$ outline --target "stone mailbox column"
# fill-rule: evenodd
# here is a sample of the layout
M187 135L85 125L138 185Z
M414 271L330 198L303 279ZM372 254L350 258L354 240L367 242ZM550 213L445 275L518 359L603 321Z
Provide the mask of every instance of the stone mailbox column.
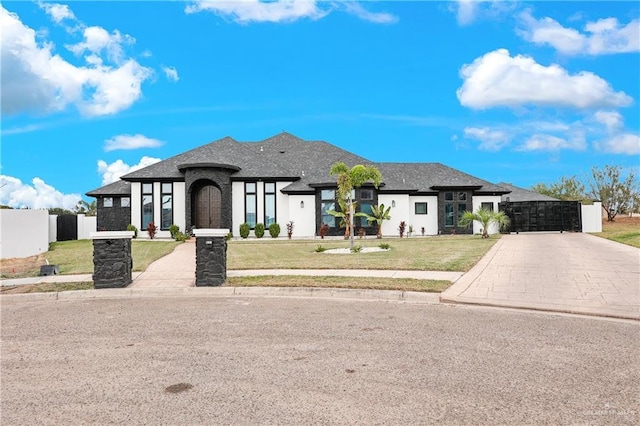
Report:
M107 231L103 232L94 232L90 233L90 237L93 241L93 251L94 271L93 276L94 288L98 289L103 288L120 288L125 287L132 282L132 266L131 243L134 233L133 231Z
M194 233L196 237L196 286L221 286L226 280L226 252L227 244L226 237L229 232L229 229L194 229Z

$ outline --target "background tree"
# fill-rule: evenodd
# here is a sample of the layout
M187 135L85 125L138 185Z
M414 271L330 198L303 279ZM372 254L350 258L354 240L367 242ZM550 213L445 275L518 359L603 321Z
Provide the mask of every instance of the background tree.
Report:
M380 206L372 206L372 214L370 215L365 213L364 216L369 223L376 223L377 227L377 237L378 239L382 238L382 233L381 229L383 221L391 219L390 213L391 207L389 207L385 210L384 204L380 204Z
M376 168L372 166L356 165L349 169L347 165L343 162L336 162L331 167L330 172L330 176L336 176L338 189L338 198L346 201L346 206L349 213L349 231L353 230L355 209L354 208L353 193L354 189L361 187L365 182L372 182L377 189L382 179L380 171ZM350 248L354 247L354 233L350 231Z
M84 214L88 216L96 216L97 214L97 205L96 200L94 200L90 203L85 202L87 201L82 200L77 203L77 204L75 208L75 213L78 214Z
M585 195L585 186L575 175L570 177L561 177L559 181L547 185L543 183L539 183L532 186L531 190L535 192L556 198L561 200L574 201L583 201L587 198Z
M47 212L51 215L75 215L76 213L67 209L57 207L53 208L49 208Z
M480 208L475 213L470 211L465 211L459 221L457 226L464 227L468 227L472 225L474 221L478 222L482 228L482 238L489 238L489 228L492 224L496 224L501 230L505 228L509 225L510 221L509 217L502 211L496 212L486 209Z
M590 191L589 195L593 198L601 201L603 207L607 213L607 221L613 221L618 213L625 213L637 209L640 204L640 186L633 169L628 172L626 179L623 179L623 170L621 166L613 165L605 165L602 170L597 167L593 167L590 181Z

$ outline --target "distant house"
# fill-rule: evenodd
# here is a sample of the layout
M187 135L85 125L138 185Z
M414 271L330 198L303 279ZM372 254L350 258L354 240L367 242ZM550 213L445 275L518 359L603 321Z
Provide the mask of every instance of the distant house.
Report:
M391 220L384 222L382 231L385 236L398 235L397 227L402 220L413 227L414 233L419 234L423 227L426 235L480 232L457 227L457 219L464 211L487 207L497 211L502 198L509 190L438 163L375 163L323 141L306 141L288 133L282 133L259 142L242 142L226 137L125 175L119 181L86 193L97 198L99 230L123 230L130 223L143 231L151 221L159 227L158 237L169 237L168 226L175 224L187 231L197 228L228 228L238 236L240 223L249 223L252 229L259 221L267 227L272 223L284 224L294 221L294 237L312 237L324 223L329 225L329 235L341 235L340 222L327 211L339 209L336 199L336 181L328 175L331 165L340 160L351 167L357 164L373 165L381 171L384 182L376 189L370 184L356 190L357 211L370 212L373 205L391 206ZM370 236L377 231L359 216L356 220L356 229L363 228Z

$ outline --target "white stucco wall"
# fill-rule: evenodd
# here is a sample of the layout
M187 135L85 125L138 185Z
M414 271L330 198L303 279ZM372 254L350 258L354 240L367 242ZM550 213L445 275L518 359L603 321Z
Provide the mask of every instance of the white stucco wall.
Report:
M244 190L244 182L232 182L232 220L231 231L235 237L239 236L239 228L241 224L245 222L244 211L244 199L245 195Z
M410 198L408 194L380 194L378 197L378 204L383 204L387 207L392 206L390 213L391 219L383 222L382 229L383 236L399 236L398 228L401 221L405 221L406 225L405 232L408 232L408 227L411 223L413 210L412 212L411 207Z
M57 240L57 215L50 215L49 218L49 226L48 239L49 243L56 242Z
M184 182L173 182L173 220L175 225L179 226L181 231L184 233L186 224L186 214L185 210L186 202L186 191Z
M596 201L591 205L581 205L582 225L582 232L602 232L602 217L601 212L602 208L601 203L602 202Z
M413 196L409 198L409 208L410 218L407 224L407 233L409 228L409 224L413 226L413 236L422 235L421 228L425 227L425 235L438 235L438 196ZM423 203L427 202L427 214L415 214L415 203Z
M139 230L138 237L143 237L146 232L142 232L141 225L141 183L137 182L131 182L131 197L130 201L131 211L131 223Z
M83 214L77 214L77 239L80 240L86 239L90 239L90 233L97 231L97 216L87 216ZM50 231L51 234L51 228Z
M286 229L286 223L290 221L294 221L294 226L293 237L312 237L316 235L315 222L315 213L316 209L315 204L315 195L288 195L288 216L283 222L279 222L281 229L281 236L287 236ZM304 202L304 207L301 207L301 202Z
M489 202L493 203L493 211L498 213L498 205L501 201L501 196L482 196L474 195L472 200L472 204L473 212L477 211L481 208L481 204L485 202ZM481 227L478 223L474 221L473 226L473 233L477 234L481 233ZM494 234L499 233L499 227L493 224L489 228L489 234Z
M24 210L0 209L0 258L21 258L36 255L48 251L49 241L49 225L50 221L48 211L44 210Z

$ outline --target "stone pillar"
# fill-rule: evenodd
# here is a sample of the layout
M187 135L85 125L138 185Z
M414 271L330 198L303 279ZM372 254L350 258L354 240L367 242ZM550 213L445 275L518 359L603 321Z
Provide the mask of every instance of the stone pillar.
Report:
M94 288L98 289L103 288L120 288L125 287L132 282L132 266L131 243L134 233L133 231L107 231L103 232L94 232L90 233L90 237L93 241L93 249L94 271L93 276Z
M221 286L226 280L226 254L227 244L226 237L229 232L229 229L194 229L194 233L196 237L196 286Z

